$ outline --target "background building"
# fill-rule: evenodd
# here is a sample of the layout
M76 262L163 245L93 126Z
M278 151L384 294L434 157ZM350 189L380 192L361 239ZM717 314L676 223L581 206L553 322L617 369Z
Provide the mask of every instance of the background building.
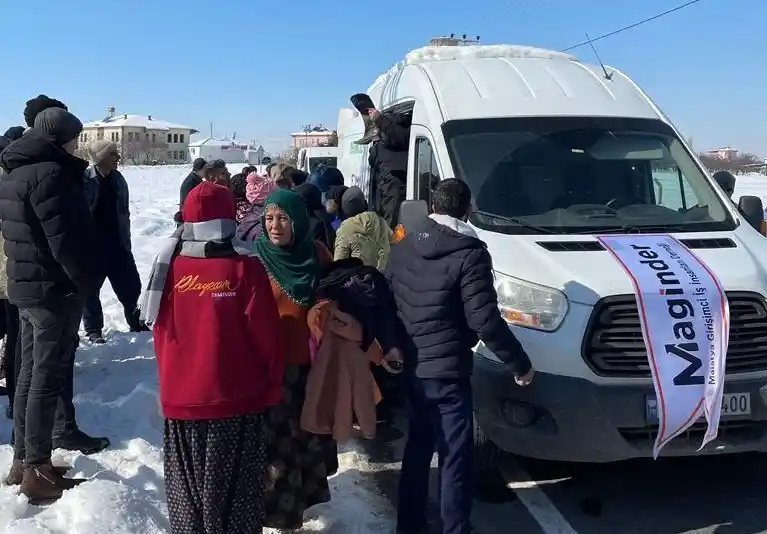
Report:
M116 115L114 106L107 109L107 116L102 120L86 123L80 138L81 143L85 144L93 140L105 139L117 143L125 164L178 163L187 163L190 159L188 148L191 135L199 132L194 128L157 119L150 115L142 115L128 114Z
M332 146L337 137L336 132L320 126L313 126L307 125L303 132L291 133L291 147L295 149L307 147L328 146Z
M248 144L240 144L231 139L223 139L208 137L193 142L188 145L189 155L191 159L202 158L208 161L220 159L228 163L247 163L246 151L250 148Z

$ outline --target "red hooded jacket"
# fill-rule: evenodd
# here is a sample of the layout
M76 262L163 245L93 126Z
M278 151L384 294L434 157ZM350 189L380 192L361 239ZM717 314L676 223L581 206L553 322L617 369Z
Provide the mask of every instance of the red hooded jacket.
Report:
M161 401L165 417L183 420L218 419L262 411L266 407L280 402L284 367L284 358L279 316L268 276L259 259L235 254L222 257L201 258L176 255L171 262L158 316L153 328L155 348L159 369ZM233 195L224 187L204 182L191 191L184 202L183 211L185 222L200 222L221 219L235 219L235 203Z

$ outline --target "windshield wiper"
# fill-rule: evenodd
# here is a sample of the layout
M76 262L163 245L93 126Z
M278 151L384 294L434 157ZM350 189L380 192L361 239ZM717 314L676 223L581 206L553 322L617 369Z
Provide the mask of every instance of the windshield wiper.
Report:
M472 213L494 219L510 223L545 234L557 234L557 232L525 222L517 218L504 216L481 210L473 210Z

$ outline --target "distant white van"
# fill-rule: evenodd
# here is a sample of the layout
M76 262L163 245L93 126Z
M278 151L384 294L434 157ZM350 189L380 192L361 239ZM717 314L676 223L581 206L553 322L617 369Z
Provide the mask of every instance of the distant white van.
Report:
M297 168L310 174L321 165L333 167L337 167L339 149L336 147L304 147L299 150L297 158Z
M663 455L694 455L767 450L767 241L761 234L763 211L760 199L746 196L735 207L717 186L670 120L638 85L617 69L586 64L571 55L528 47L500 46L429 47L413 51L401 62L378 78L367 91L379 109L412 115L406 204L401 217L406 231L410 215L431 205L431 177L464 179L472 188L475 210L469 221L492 252L501 311L529 354L538 373L531 388L518 388L504 365L480 343L476 349L475 382L476 451L492 457L495 447L525 456L564 461L607 462L651 455L658 422L651 413L655 395L631 281L593 235L615 233L670 233L682 241L715 272L728 294L731 318L725 396L743 400L739 409L722 416L719 439L697 454L705 426L696 425L665 447ZM339 113L339 166L350 184L369 190L368 147L354 144L363 135L363 124L358 112L346 108Z

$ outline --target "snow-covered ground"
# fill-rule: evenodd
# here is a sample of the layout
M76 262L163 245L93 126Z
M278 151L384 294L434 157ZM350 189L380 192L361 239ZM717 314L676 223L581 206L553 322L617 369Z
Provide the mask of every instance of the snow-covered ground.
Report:
M102 294L108 344L104 346L82 346L78 353L75 379L77 419L83 430L92 434L109 436L113 446L105 452L91 456L59 451L54 452L54 459L74 466L71 475L90 479L87 483L67 492L61 500L46 508L29 506L25 498L17 495L18 488L0 487L0 534L159 534L169 532L163 480L162 421L158 403L158 385L151 334L128 334L120 305L107 283ZM340 456L340 473L332 479L333 501L309 510L304 532L373 533L393 531L392 509L371 483L372 470L354 448L350 446ZM173 231L172 217L177 208L179 185L189 167L126 167L123 172L130 185L134 256L143 280L147 276L160 239ZM5 476L12 460L10 442L11 424L3 415L0 420L0 475ZM239 171L239 166L231 165L232 171ZM5 398L0 401L4 415Z

